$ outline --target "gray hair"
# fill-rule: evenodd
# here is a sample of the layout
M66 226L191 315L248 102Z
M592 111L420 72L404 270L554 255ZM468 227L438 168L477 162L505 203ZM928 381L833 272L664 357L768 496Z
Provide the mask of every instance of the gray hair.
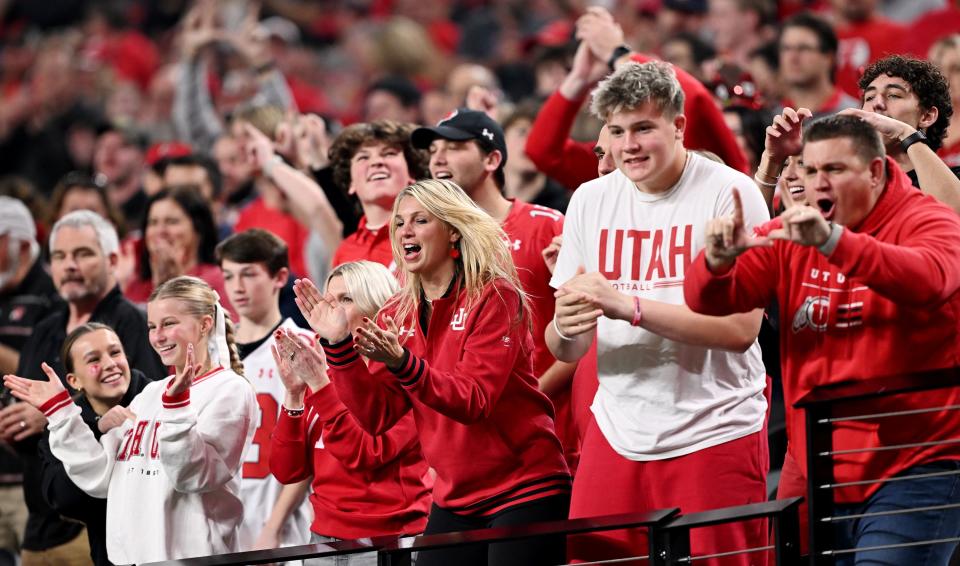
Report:
M668 63L652 61L645 63L629 63L621 66L617 71L601 82L592 93L591 112L602 121L607 121L612 114L626 110L632 110L650 102L666 117L671 119L683 112L684 94L672 66Z
M119 240L116 228L100 215L90 210L79 210L68 213L56 222L51 230L49 241L52 245L60 228L69 227L77 229L85 227L92 228L96 234L102 252L106 255L119 252Z

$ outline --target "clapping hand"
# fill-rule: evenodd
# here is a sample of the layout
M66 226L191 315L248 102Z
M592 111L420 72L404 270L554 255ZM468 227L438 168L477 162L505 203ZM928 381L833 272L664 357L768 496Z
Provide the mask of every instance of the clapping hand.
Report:
M391 317L387 316L383 319L387 328L380 328L374 321L367 318L362 319L364 324L358 330L358 335L355 340L355 348L361 354L371 360L381 362L393 369L397 369L403 361L404 355L404 349L399 343L399 331L396 323Z
M574 277L555 292L555 322L557 328L563 336L572 337L594 330L604 312L599 300L590 293L581 288L579 284L572 288L570 284L585 276L585 269L579 266ZM581 283L587 283L584 279Z
M281 379L289 395L302 398L306 387L315 392L325 387L330 383L328 375L325 357L319 348L309 344L301 337L288 329L280 328L274 334L276 344L272 348L273 356L279 370Z
M624 44L624 34L622 29L607 9L597 6L592 6L576 21L576 37L588 46L597 61L606 65L616 48Z
M311 327L320 337L331 343L338 343L346 339L350 334L348 319L345 309L337 303L332 295L323 296L314 284L308 279L297 279L294 284L295 302Z

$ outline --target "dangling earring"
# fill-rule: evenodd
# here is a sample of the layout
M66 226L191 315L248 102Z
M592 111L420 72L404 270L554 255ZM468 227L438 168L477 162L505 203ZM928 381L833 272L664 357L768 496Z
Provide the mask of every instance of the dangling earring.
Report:
M458 259L460 256L460 252L458 248L454 247L452 247L449 252L449 256L454 259Z

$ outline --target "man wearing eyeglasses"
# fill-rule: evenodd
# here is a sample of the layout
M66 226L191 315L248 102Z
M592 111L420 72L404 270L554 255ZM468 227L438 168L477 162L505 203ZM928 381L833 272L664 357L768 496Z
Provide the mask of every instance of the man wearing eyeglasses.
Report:
M806 13L801 13L790 18L784 24L778 40L780 71L785 96L780 106L795 108L810 108L816 117L832 114L844 109L859 107L858 101L846 93L835 84L836 61L838 41L831 25L819 17Z

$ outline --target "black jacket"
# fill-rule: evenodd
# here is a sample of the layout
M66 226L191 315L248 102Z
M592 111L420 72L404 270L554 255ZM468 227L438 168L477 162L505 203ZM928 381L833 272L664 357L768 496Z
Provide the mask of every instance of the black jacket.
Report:
M106 499L95 498L85 493L73 483L68 476L63 464L52 454L49 444L49 433L45 433L38 444L41 493L46 503L55 511L64 517L86 523L92 558L96 566L110 566L106 548ZM99 415L96 414L85 396L79 395L74 399L81 409L81 416L99 441L101 435L98 426ZM140 370L132 370L130 386L119 404L126 407L133 399L150 382Z

